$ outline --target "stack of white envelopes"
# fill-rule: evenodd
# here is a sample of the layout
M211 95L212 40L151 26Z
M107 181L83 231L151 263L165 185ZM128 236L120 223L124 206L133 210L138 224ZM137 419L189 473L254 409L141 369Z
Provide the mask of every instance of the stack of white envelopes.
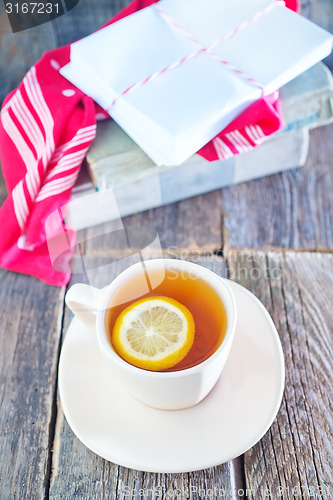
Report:
M263 95L272 93L328 55L332 49L332 35L284 6L283 2L271 0L162 0L157 3L125 18L71 45L71 62L60 70L64 76L100 104L157 165L179 165L206 144L246 109Z

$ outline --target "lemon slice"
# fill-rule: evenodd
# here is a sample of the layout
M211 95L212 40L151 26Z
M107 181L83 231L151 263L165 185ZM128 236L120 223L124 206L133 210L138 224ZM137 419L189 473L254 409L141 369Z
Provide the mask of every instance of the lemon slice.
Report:
M125 309L118 317L113 328L112 337L113 346L120 356L128 362L140 368L157 371L173 367L186 356L193 344L195 327L192 315L186 307L175 300L167 297L150 297L135 302Z

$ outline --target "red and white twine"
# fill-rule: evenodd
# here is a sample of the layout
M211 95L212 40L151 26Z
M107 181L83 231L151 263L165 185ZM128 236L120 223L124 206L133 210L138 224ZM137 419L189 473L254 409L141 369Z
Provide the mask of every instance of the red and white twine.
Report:
M261 89L263 95L264 93L264 88L260 83L227 61L222 59L220 56L214 53L214 49L224 41L234 36L242 30L260 18L277 5L285 5L284 0L278 0L264 8L229 32L219 38L207 47L203 47L187 30L178 23L163 9L157 4L152 5L164 19L172 26L180 31L184 36L198 47L198 50L194 51L186 56L177 61L150 75L141 81L132 85L118 95L113 101L107 111L111 111L113 107L120 98L143 86L167 72L178 67L202 54L206 54L222 64L230 70L247 81Z

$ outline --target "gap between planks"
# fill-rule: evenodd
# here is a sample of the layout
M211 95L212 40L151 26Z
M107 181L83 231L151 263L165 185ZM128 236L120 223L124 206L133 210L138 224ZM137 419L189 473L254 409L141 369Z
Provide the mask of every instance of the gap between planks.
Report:
M65 324L65 313L66 307L65 300L65 296L69 286L67 284L62 303L62 310L60 324L60 332L57 353L57 367L54 386L54 391L52 401L51 416L49 424L48 458L44 484L45 500L49 500L50 496L50 491L54 467L55 469L54 458L54 454L56 446L56 432L58 421L58 417L59 413L58 408L58 370L61 351L63 340Z
M316 254L333 254L333 248L322 247L314 248L298 248L273 246L251 247L237 248L225 243L220 251L222 256L228 255L228 253L273 253L285 254L290 253L305 254L309 253ZM217 254L220 252L215 252L213 253Z
M293 253L304 254L308 253L325 254L333 254L333 249L325 248L315 248L311 249L303 248L288 248L272 246L266 247L258 247L235 248L226 243L220 249L217 245L211 249L193 249L187 247L173 248L175 247L161 249L160 254L154 249L144 249L145 253L145 258L156 258L160 257L167 258L181 258L188 259L192 257L211 257L215 256L223 258L231 252L240 253L278 253L282 254ZM118 250L118 249L108 248L110 249L95 249L83 254L87 258L125 258L142 250L134 248L129 251L129 249Z

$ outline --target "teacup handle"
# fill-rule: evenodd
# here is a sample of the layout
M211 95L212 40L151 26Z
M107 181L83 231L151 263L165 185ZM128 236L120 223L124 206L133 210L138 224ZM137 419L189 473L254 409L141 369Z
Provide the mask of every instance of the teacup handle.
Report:
M67 305L78 318L81 321L90 329L96 331L96 321L99 304L100 304L104 297L104 292L101 290L85 284L74 284L68 291L65 298L65 301Z

